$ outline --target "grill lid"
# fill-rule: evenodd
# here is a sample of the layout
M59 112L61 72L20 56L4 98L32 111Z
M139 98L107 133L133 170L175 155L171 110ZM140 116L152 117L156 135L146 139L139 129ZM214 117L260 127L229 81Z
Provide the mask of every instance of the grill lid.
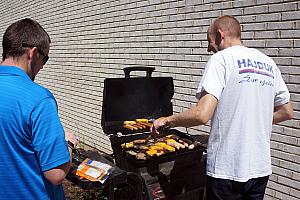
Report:
M173 77L152 77L151 75L155 68L145 67L130 67L124 68L125 76L127 78L106 78L104 81L102 112L101 125L105 134L114 134L120 131L125 134L130 133L130 131L124 132L122 128L123 121L141 118L148 118L155 119L164 116L168 116L173 113L172 102L171 102L174 92ZM130 71L146 71L148 76L142 77L130 77Z

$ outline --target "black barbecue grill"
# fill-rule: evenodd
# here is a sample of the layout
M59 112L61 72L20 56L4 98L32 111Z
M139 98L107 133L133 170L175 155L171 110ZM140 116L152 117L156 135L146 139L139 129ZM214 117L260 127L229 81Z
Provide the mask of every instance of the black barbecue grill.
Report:
M155 119L173 114L173 110L171 100L174 93L173 77L152 77L153 68L149 67L131 67L124 68L125 78L109 78L105 79L104 84L102 114L101 124L105 134L109 135L113 152L115 164L109 155L101 155L97 153L88 151L77 151L73 152L73 164L71 172L68 174L67 179L85 189L103 189L108 188L109 192L109 199L126 200L148 200L157 199L158 191L162 190L165 196L172 197L168 199L185 199L187 200L200 199L195 196L201 196L201 192L205 176L201 159L205 147L199 145L192 149L184 149L156 157L149 157L145 160L140 160L126 152L120 145L138 139L146 139L150 134L149 126L136 130L130 130L123 127L124 120L134 120L140 118ZM76 176L73 172L86 157L112 165L113 167L112 173L105 184L89 181ZM195 142L193 136L175 129L164 129L161 134L163 136L173 134L182 138ZM142 71L146 72L146 77L131 77L130 73L134 71ZM165 175L166 168L169 173ZM157 179L151 179L148 177L154 177ZM168 169L173 165L171 171Z
M127 154L121 146L121 144L138 139L144 139L148 137L150 133L149 127L142 130L130 130L123 127L124 121L142 118L155 119L173 114L173 109L171 100L174 93L173 77L152 77L151 75L155 68L145 67L130 67L124 69L125 74L125 78L108 78L104 80L104 84L102 114L101 124L105 134L109 135L116 165L120 168L129 172L141 173L141 168L146 168L148 173L153 176L159 175L160 164L173 161L184 164L185 163L190 165L191 163L200 162L201 157L205 148L198 144L194 149L185 149L164 155L143 160L138 160L137 158ZM174 134L182 138L184 138L194 142L194 139L188 134L175 129L167 129L161 134ZM131 77L130 73L134 71L146 71L146 76L142 77Z

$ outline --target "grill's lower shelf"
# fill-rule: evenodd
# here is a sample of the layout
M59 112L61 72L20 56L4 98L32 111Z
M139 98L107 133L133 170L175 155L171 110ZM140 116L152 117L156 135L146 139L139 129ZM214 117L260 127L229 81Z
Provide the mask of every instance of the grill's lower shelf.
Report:
M114 188L118 185L127 183L127 172L121 169L114 164L112 158L111 159L108 155L104 155L97 153L99 152L94 151L76 150L77 151L73 153L72 165L69 173L67 174L66 179L86 190L93 189L103 189L108 190L109 200L114 200L115 199L114 194ZM111 165L112 167L111 173L108 179L103 184L99 182L93 182L75 175L74 170L78 169L77 168L80 164L85 158L89 158L98 161Z

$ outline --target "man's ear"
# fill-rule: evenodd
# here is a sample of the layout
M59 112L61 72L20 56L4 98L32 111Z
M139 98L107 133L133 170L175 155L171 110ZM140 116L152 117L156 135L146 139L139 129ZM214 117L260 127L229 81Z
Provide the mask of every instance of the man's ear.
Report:
M224 39L224 35L225 35L223 31L220 29L218 29L216 35L215 39L215 43L218 45L220 45L222 40Z
M225 33L222 29L218 29L217 33L221 39L224 39L225 35Z
M32 60L37 51L37 48L35 47L31 48L28 48L27 53L27 58L30 60Z

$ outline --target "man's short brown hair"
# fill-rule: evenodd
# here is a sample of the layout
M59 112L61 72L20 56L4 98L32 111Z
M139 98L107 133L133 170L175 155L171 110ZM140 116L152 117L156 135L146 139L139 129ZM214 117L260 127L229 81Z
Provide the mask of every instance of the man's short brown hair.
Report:
M13 57L13 58L22 56L25 53L26 47L36 47L42 51L48 48L51 42L50 38L46 31L42 27L39 23L34 20L26 18L13 23L7 29L4 34L2 44L3 50L2 59L4 60L9 57Z
M224 16L218 17L213 23L211 27L212 34L216 34L218 30L219 29L220 29L225 32L227 36L240 39L241 37L241 27L239 21L235 18L232 16L226 15Z

